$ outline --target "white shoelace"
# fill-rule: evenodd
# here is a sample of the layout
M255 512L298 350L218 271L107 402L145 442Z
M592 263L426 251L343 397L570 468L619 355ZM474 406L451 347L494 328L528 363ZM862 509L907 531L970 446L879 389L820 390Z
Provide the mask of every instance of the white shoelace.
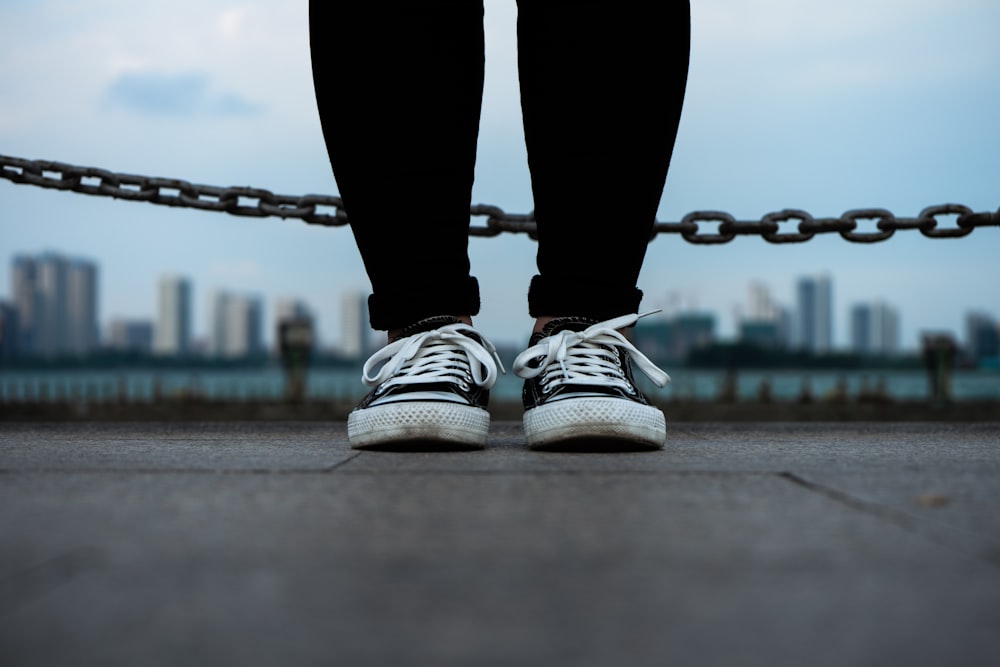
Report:
M619 357L612 348L621 348L627 350L638 368L657 386L664 387L670 380L669 375L660 369L630 343L618 330L632 325L639 319L658 311L651 311L643 314L631 314L595 324L580 332L564 330L546 338L522 352L515 358L513 369L517 376L527 379L541 376L541 383L547 392L562 384L571 384L619 388L631 394L636 391L624 375Z
M363 382L368 386L383 385L383 390L395 385L451 382L467 390L469 381L488 390L495 384L498 375L497 368L504 369L493 345L471 327L462 323L456 323L403 338L389 344L370 357L363 366ZM474 334L482 340L482 344L467 336L467 332ZM377 368L378 372L372 376L372 371Z

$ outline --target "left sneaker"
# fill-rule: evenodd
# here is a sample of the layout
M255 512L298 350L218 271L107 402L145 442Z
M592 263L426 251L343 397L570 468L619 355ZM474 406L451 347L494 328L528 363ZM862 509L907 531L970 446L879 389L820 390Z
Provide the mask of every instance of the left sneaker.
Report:
M650 403L633 381L632 362L657 386L663 387L671 379L632 345L618 330L633 325L642 315L627 315L603 322L582 318L567 317L554 319L531 338L530 346L514 360L514 372L525 380L523 392L525 434L529 447L536 449L554 448L582 441L603 446L639 449L658 449L663 447L666 435L664 413Z
M375 353L364 365L363 381L374 388L348 416L348 435L351 446L356 449L394 447L419 450L430 445L452 449L481 449L486 445L491 417L486 409L490 390L503 368L493 345L473 328L452 317L442 316L422 320L404 329L400 337Z

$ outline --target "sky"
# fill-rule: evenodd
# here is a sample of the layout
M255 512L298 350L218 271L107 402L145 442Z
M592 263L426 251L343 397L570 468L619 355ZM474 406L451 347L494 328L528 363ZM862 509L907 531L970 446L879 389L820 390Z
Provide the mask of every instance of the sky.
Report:
M884 207L901 216L915 216L928 204L959 203L981 212L1000 208L1000 64L1000 4L993 0L849 0L820 4L789 0L693 0L692 59L685 108L658 219L675 222L692 210L723 210L748 221L784 208L800 208L824 218L855 208ZM252 185L285 194L337 193L324 148L312 89L306 3L245 0L0 0L0 153L216 185ZM100 263L100 320L154 317L156 280L167 273L189 276L195 287L195 336L206 335L209 301L214 289L261 295L269 318L276 298L299 297L317 313L320 340L334 345L339 339L341 293L369 288L349 229L311 227L295 220L251 219L45 190L0 181L0 299L10 295L10 257L52 251ZM836 344L848 342L848 310L856 301L885 300L901 311L904 347L915 348L923 331L949 330L963 336L965 313L980 310L999 318L1000 228L991 226L957 240L931 240L911 230L874 245L851 244L835 235L802 244L771 245L756 237L738 238L725 246L695 247L672 235L651 242L640 280L644 309L715 311L722 337L733 335L739 313L747 310L749 282L764 283L779 302L791 307L798 276L826 272L833 280ZM516 87L515 0L486 0L487 72L473 200L522 214L533 208ZM523 343L531 324L526 312L526 290L534 269L535 243L521 234L470 240L470 258L482 286L483 310L475 325L497 343Z

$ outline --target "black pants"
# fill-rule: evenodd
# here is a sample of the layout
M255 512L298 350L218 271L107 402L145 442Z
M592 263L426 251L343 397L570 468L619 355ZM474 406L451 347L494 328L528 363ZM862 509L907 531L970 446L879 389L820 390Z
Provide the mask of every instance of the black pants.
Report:
M478 282L469 274L468 229L484 75L483 0L310 0L310 27L314 82L324 134L335 177L374 292L369 301L372 327L380 329L398 328L430 315L478 313ZM603 320L637 310L642 293L635 287L665 181L681 111L688 66L690 20L688 0L518 0L518 62L523 120L538 232L537 274L531 282L528 298L530 315L581 315Z

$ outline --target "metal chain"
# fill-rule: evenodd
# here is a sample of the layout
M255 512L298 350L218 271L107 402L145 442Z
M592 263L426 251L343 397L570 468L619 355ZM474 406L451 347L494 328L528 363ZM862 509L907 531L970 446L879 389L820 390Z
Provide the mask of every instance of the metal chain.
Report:
M295 218L314 225L343 226L349 222L341 200L338 196L310 194L302 196L282 195L261 188L200 185L173 178L160 178L118 173L94 167L82 167L53 161L31 160L0 155L0 177L15 183L168 206L227 212L236 216ZM837 233L846 240L858 243L871 243L889 239L896 231L916 229L929 238L962 238L978 227L1000 226L1000 212L975 212L959 203L928 206L915 218L897 217L887 209L871 208L850 210L836 218L816 218L803 210L789 209L766 214L758 221L739 221L728 213L717 211L696 211L689 213L679 222L655 222L650 240L659 234L676 233L692 244L726 244L738 236L758 235L770 243L797 243L807 241L820 234ZM496 206L479 204L471 207L471 217L486 217L485 225L470 225L470 236L492 237L505 232L524 233L536 239L536 225L532 214L510 214ZM877 231L857 231L860 220L874 220ZM942 226L937 218L957 215L953 226ZM703 230L702 223L718 223L714 231ZM781 231L782 223L794 226L794 231Z

